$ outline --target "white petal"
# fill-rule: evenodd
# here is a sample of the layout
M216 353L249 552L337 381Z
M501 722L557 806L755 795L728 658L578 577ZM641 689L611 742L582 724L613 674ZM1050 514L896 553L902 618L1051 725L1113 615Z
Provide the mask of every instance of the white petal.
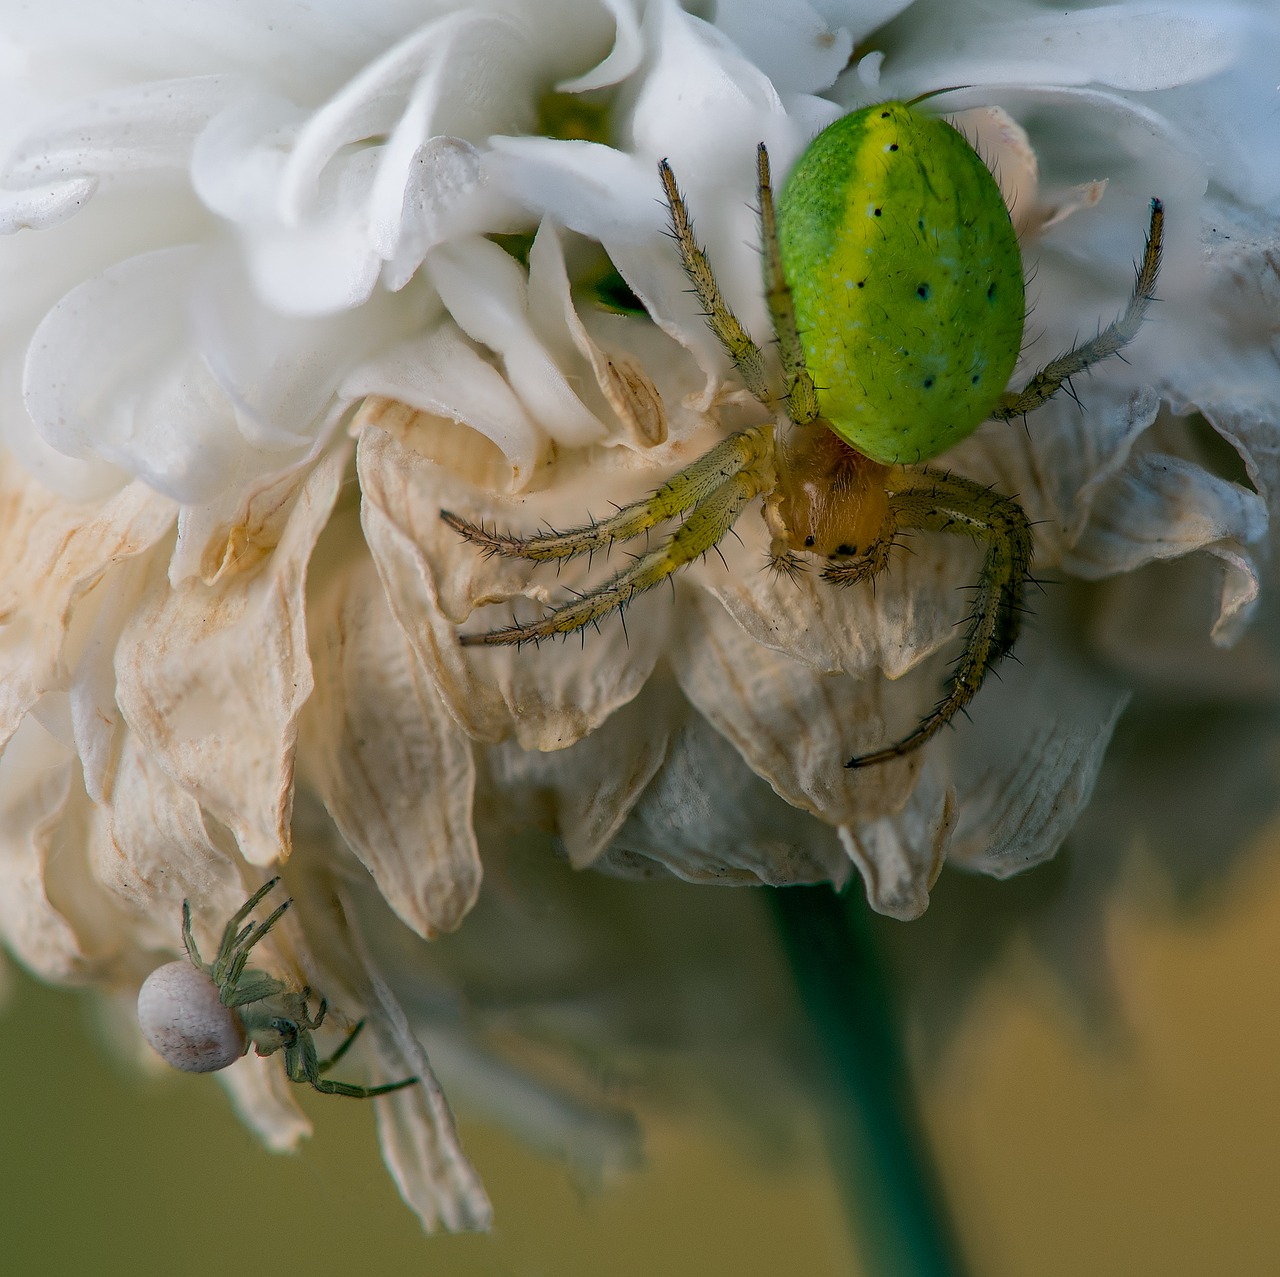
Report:
M459 326L473 339L482 343L502 357L508 381L529 412L556 442L575 448L603 440L607 432L576 395L529 323L528 278L511 256L493 242L476 236L437 247L428 257L427 270L440 295Z
M467 343L452 321L446 320L423 337L402 342L354 371L341 386L344 400L371 397L353 429L357 431L364 420L379 420L393 401L466 426L493 442L510 463L509 482L502 485L516 491L528 485L549 445L545 432L530 417L500 374Z
M893 80L891 92L907 97L942 85L1015 83L1073 85L1097 84L1143 92L1190 83L1224 70L1239 54L1244 36L1243 11L1227 4L1178 9L1158 0L1132 0L1122 5L1046 13L1027 5L1015 13L1003 12L987 21L975 21L969 11L933 11L907 16L916 38L897 52L897 64L904 69Z
M61 182L18 190L0 190L0 233L9 234L22 230L47 230L70 218L84 206L96 191L99 182L94 178L75 178Z
M406 924L425 937L455 929L474 902L480 886L481 867L471 814L475 774L470 741L447 713L388 608L372 563L363 557L334 580L308 610L316 688L304 714L303 761L310 786L318 793L351 849L370 872L383 896Z
M312 115L299 136L282 173L278 204L284 225L300 225L317 189L322 171L344 147L393 130L404 108L404 101L420 78L430 83L419 106L421 141L434 132L450 132L475 141L503 127L502 117L514 114L510 102L521 103L520 78L528 73L526 60L520 56L520 30L506 15L460 11L430 21L364 67L339 93ZM435 115L442 104L455 119L436 121ZM459 112L451 97L464 100L468 111ZM451 84L444 78L444 70L450 63L454 68ZM506 98L496 90L498 80L505 86ZM465 117L468 128L458 127Z
M616 21L614 45L606 58L589 71L572 79L564 80L556 85L557 91L563 93L580 93L617 84L631 75L639 66L643 56L644 48L634 0L600 0Z
M416 145L411 155L394 157L390 143L378 168L371 196L370 239L374 251L385 260L382 283L393 292L406 286L432 246L474 232L517 230L523 217L516 204L489 182L481 152L460 138L438 136Z
M23 186L48 183L52 177L101 176L156 169L186 171L195 139L213 116L249 90L249 82L237 75L211 75L127 85L76 101L28 133L0 170L0 180L8 185Z
M718 0L715 25L735 42L740 50L766 74L780 93L797 92L816 93L830 86L847 65L856 39L848 26L832 27L815 6L800 0L781 8L770 0Z

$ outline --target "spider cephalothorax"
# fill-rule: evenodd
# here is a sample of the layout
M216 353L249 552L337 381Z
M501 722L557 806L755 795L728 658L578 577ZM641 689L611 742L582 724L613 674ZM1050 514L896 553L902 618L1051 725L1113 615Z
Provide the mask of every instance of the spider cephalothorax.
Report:
M213 1072L231 1065L252 1047L260 1057L283 1051L286 1074L292 1082L307 1083L322 1093L366 1099L416 1084L417 1077L372 1087L331 1080L323 1076L349 1049L363 1025L360 1021L328 1059L319 1059L311 1033L323 1024L328 1006L322 998L313 1016L310 1009L311 989L292 990L274 976L246 965L251 949L270 932L292 903L286 899L260 924L246 919L280 880L274 877L255 892L226 924L216 958L209 964L203 963L192 932L189 902L183 902L182 934L188 958L163 965L144 980L138 999L139 1024L148 1042L171 1066L187 1072Z
M668 163L659 167L681 261L714 331L751 394L770 411L772 421L733 434L644 498L589 526L522 537L491 531L447 511L441 515L459 533L488 552L534 560L562 560L593 552L681 518L669 536L592 590L530 622L462 638L464 644L518 644L576 632L621 608L718 544L751 500L762 496L773 568L794 575L814 556L824 559L823 579L839 587L872 580L887 568L896 537L910 529L964 534L986 547L963 648L946 693L932 712L903 740L847 762L857 768L902 756L925 743L964 707L1017 638L1032 553L1030 522L1016 501L954 473L925 465L987 420L1021 418L1047 402L1072 376L1121 349L1135 336L1153 295L1160 262L1164 209L1153 199L1148 237L1129 304L1117 321L1043 367L1020 392L1006 390L1021 348L1025 311L1022 257L1006 204L985 162L954 127L905 103L888 102L849 114L818 135L798 161L774 209L767 149L759 146L757 171L766 299L783 368L782 393L771 388L764 354L723 301Z

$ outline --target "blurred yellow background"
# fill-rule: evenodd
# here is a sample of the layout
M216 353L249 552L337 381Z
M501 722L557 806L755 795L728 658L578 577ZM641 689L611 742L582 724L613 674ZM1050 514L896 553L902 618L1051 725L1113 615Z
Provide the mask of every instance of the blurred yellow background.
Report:
M361 1104L304 1094L317 1134L296 1158L265 1154L239 1125L213 1079L132 1076L98 1044L80 996L41 988L19 975L0 1023L0 1269L14 1277L208 1275L247 1270L331 1274L383 1271L483 1277L620 1277L792 1273L836 1277L860 1273L835 1186L816 1135L788 1165L773 1167L730 1132L694 1117L644 1112L647 1165L601 1190L586 1190L563 1168L527 1152L504 1133L463 1116L461 1133L493 1196L498 1228L490 1237L424 1238L379 1163L371 1112ZM1269 1276L1280 1270L1280 1032L1276 988L1280 953L1280 836L1243 859L1213 903L1187 915L1136 869L1110 899L1103 938L1118 977L1116 1032L1087 1030L1031 947L1013 943L982 982L939 1058L921 1062L920 1083L926 1122L974 1277ZM940 883L934 910L947 910L949 876ZM909 928L894 933L894 944L911 943Z

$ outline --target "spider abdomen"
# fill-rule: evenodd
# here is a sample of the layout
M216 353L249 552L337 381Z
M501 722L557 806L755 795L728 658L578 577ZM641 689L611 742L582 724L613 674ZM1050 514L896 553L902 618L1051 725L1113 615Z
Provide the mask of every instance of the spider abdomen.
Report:
M180 960L165 964L151 973L140 988L138 999L138 1019L143 1035L156 1052L172 1067L189 1072L210 1072L225 1068L244 1055L247 1045L246 1031L238 1014L221 1003L219 989L210 977L187 961Z
M1001 191L982 159L950 124L892 101L854 112L830 126L811 143L794 168L778 201L778 231L784 271L791 290L807 368L816 388L820 414L842 439L879 463L911 464L935 457L972 432L991 413L1008 383L1020 349L1026 308L1020 249Z

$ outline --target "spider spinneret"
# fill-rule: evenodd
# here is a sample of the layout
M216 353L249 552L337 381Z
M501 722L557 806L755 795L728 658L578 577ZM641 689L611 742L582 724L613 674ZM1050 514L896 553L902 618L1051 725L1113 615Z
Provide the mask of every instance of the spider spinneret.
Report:
M899 101L853 111L818 134L797 162L775 208L767 149L759 145L757 175L765 295L784 374L781 394L771 387L764 354L723 300L669 164L658 166L682 264L714 332L749 391L773 420L732 434L646 497L587 527L522 536L504 534L442 510L444 522L486 552L538 561L566 560L636 536L675 518L683 520L665 539L593 589L535 620L461 638L463 645L519 644L578 632L606 617L717 546L752 499L762 497L773 569L793 577L807 567L806 555L826 559L822 579L838 587L872 581L887 569L897 536L908 530L959 533L986 547L961 653L943 698L907 737L846 762L855 769L902 757L927 742L960 712L1017 639L1033 549L1030 523L1017 501L955 473L925 465L990 418L1009 421L1042 407L1073 376L1117 352L1136 336L1153 296L1162 255L1163 205L1153 198L1148 234L1128 305L1113 323L1043 366L1019 392L1006 389L1022 345L1026 297L1021 252L1004 198L985 162L953 126Z
M186 1072L209 1072L225 1068L246 1054L251 1045L260 1057L283 1051L286 1074L292 1082L308 1084L322 1093L365 1099L415 1085L416 1077L373 1087L335 1081L323 1076L350 1048L365 1022L358 1022L332 1056L319 1059L312 1034L324 1021L328 1003L322 998L314 1015L310 1012L311 989L291 990L280 980L247 964L251 949L270 932L292 903L284 900L262 923L248 921L250 914L280 881L278 877L267 882L247 900L226 925L216 957L208 965L202 961L192 930L189 902L183 901L182 933L188 959L165 964L149 975L138 993L138 1017L144 1037L167 1063Z

